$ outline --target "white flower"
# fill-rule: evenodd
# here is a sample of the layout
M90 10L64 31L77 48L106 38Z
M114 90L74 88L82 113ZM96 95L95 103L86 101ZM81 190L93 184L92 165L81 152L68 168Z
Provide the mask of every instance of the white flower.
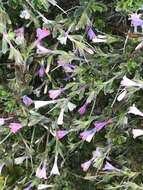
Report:
M47 101L42 101L36 100L38 101L34 101L35 109L38 109L47 105L56 103L56 101L55 100Z
M5 119L4 118L0 118L0 126L3 125L4 125L5 121Z
M97 43L103 43L107 42L107 36L103 35L97 35L99 36L95 36L92 40L92 42Z
M58 170L57 162L58 158L56 154L54 164L52 169L50 173L50 175L60 175L59 168Z
M134 103L133 106L130 107L128 113L133 113L131 114L142 116L143 118L143 112L140 111L135 105Z
M127 92L125 89L124 91L122 91L120 95L117 97L117 101L121 101L125 96Z
M143 48L143 41L142 41L136 46L135 50L139 50L139 49Z
M131 80L125 76L124 76L122 81L121 82L121 86L128 87L142 87L143 85L139 83L135 82Z
M64 108L62 108L59 115L57 122L58 125L62 125L63 123L64 112Z
M135 138L143 135L143 130L139 129L134 129L132 130L133 138Z
M24 9L26 10L21 11L20 16L22 18L26 19L26 20L30 19L30 15L28 11L29 10Z

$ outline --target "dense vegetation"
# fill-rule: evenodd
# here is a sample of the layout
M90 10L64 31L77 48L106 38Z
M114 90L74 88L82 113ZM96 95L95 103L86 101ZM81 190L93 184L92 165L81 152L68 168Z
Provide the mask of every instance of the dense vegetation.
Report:
M66 190L143 190L143 122L143 105L142 101L143 89L143 0L101 0L74 0L70 1L64 0L0 0L0 7L0 121L0 190L34 190L41 189Z

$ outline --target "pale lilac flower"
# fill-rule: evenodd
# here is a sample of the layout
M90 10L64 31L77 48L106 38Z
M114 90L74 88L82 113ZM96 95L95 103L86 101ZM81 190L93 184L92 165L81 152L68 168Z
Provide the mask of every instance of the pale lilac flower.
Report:
M108 162L106 160L106 163L103 169L105 171L121 171L115 167Z
M92 152L92 160L98 159L98 158L102 156L101 152L98 146L95 151Z
M141 19L140 18L141 15L136 13L131 14L131 17L129 18L131 21L131 25L135 26L133 27L142 26L143 24L143 20Z
M96 131L98 132L102 129L108 124L112 123L112 120L107 120L109 121L96 122L94 124Z
M68 131L66 130L59 130L57 131L56 132L56 136L58 139L62 139L64 137L68 134Z
M94 39L96 36L92 28L90 27L88 27L87 31L87 35L89 39L90 40Z
M81 167L84 172L86 172L89 168L92 163L92 160L91 159L81 164Z
M0 118L0 126L3 125L4 125L5 121L5 119L4 118Z
M60 97L60 95L64 90L65 89L61 88L57 90L49 90L49 97L52 99L56 99L59 95Z
M128 113L129 113L143 117L143 112L140 111L135 105L134 103L133 106L130 107Z
M142 87L143 85L139 83L135 82L131 80L125 76L124 76L121 82L121 86L128 87Z
M86 172L89 168L93 161L94 161L103 155L101 154L100 150L98 146L95 151L92 152L92 158L89 160L81 164L81 166L82 170Z
M23 43L24 43L24 27L20 27L22 28L19 28L15 30L14 31L16 38L16 43L19 45Z
M38 74L40 78L43 78L45 74L45 68L42 64L39 70L38 69Z
M65 72L69 73L73 73L75 68L75 66L71 64L65 62L61 60L60 60L56 62L58 63L58 65L62 67L65 71Z
M91 141L96 132L96 130L94 127L93 129L85 131L81 133L80 134L80 138L81 136L82 140L84 140L88 142L92 142Z
M50 31L45 29L38 28L36 31L36 35L39 41L40 40L41 40L46 37L50 34Z
M57 163L58 158L56 154L53 167L50 173L50 175L60 175L60 174Z
M11 130L11 132L15 134L16 133L23 127L20 123L10 123L9 127Z
M134 129L132 130L133 138L136 138L143 135L143 130L141 129Z
M81 115L85 114L86 111L89 104L87 101L83 104L84 105L80 107L78 111L79 114Z
M26 95L24 96L23 97L23 102L26 106L30 106L33 102L33 100Z
M36 47L37 45L37 49L36 53L39 54L47 54L53 52L51 50L46 48L39 44L40 43L35 42ZM36 43L37 43L37 44L36 45Z
M46 172L46 161L44 161L44 162L40 164L36 171L36 177L40 178L41 179L47 179Z

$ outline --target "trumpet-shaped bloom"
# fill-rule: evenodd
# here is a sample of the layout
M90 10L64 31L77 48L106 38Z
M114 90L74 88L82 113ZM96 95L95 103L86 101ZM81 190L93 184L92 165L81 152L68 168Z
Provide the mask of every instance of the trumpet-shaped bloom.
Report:
M4 125L5 121L5 119L4 118L0 118L0 126L3 125Z
M58 139L62 139L64 137L68 134L68 131L66 130L59 130L57 131L56 132L56 136Z
M89 39L90 40L94 39L96 36L92 28L90 27L88 27L87 31L87 35Z
M121 82L121 86L128 87L142 87L143 85L139 83L135 82L131 80L125 76L124 76L122 81Z
M51 50L46 48L39 44L40 43L35 42L35 45L37 43L36 47L37 45L37 49L36 53L39 54L47 54L53 52Z
M23 97L23 102L26 106L30 106L33 102L33 100L26 95L24 96Z
M57 163L58 158L59 157L55 156L54 164L52 169L50 173L50 175L60 175L60 174Z
M141 129L134 129L132 130L133 138L136 138L143 135L143 130Z
M123 91L122 91L120 95L117 97L117 101L119 101L119 102L124 98L127 93L127 91L125 90Z
M63 61L59 60L58 63L58 65L62 67L65 71L65 72L69 73L73 73L75 68L75 66L71 64L67 63L66 63Z
M38 74L40 78L43 78L45 74L45 69L43 65L42 65L38 71Z
M94 161L100 157L101 157L102 154L101 153L99 147L97 147L95 151L92 152L92 158L89 160L81 164L81 166L82 170L86 172L89 168L93 161Z
M11 130L11 132L15 134L16 133L23 127L20 123L10 123L9 127Z
M100 155L102 155L100 150L98 146L95 151L92 152L92 156L93 154L92 159L93 160L94 160L100 157L102 156Z
M84 172L86 172L89 168L92 163L92 160L89 160L81 164L81 167Z
M85 131L81 133L80 134L81 139L87 141L87 142L91 142L92 139L96 132L96 130L94 127L93 129Z
M2 170L5 164L3 163L1 164L0 165L0 175L2 172Z
M49 97L52 99L56 99L59 95L60 97L60 95L64 90L65 89L61 88L57 90L49 90Z
M107 36L103 35L97 35L96 37L92 39L92 42L97 43L103 43L107 42Z
M38 28L36 31L36 35L39 41L40 40L41 40L49 35L50 35L50 31L45 29Z
M106 161L105 165L103 169L105 171L120 171L120 170L112 165L108 162Z
M89 104L87 101L79 108L78 113L81 115L85 114L86 111Z
M140 18L141 15L136 13L131 14L131 17L129 18L131 21L131 25L133 25L135 27L139 26L143 26L143 20L141 19Z
M58 125L63 125L64 112L64 108L61 108L61 109L57 122Z
M44 160L43 164L42 162L38 168L37 167L36 173L36 177L38 177L40 179L47 179L46 172L46 163ZM41 168L41 166L42 166L42 167Z
M130 107L128 113L134 114L135 115L142 116L143 118L143 112L140 111L135 105L134 103L133 106Z
M107 125L113 122L112 121L111 119L107 121L97 122L95 122L94 125L97 132L98 132L102 129Z

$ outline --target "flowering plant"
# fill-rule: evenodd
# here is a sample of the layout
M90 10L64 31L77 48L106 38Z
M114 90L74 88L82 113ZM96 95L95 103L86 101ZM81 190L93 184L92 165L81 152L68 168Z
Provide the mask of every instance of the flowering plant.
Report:
M142 150L143 136L142 123L143 109L142 100L143 80L142 71L143 24L142 1L135 2L128 0L115 2L87 0L74 1L48 0L19 1L9 0L0 2L0 44L1 48L0 55L0 128L0 189L30 190L35 189L71 190L120 189L134 190L143 189L142 180ZM137 38L133 38L130 33Z

